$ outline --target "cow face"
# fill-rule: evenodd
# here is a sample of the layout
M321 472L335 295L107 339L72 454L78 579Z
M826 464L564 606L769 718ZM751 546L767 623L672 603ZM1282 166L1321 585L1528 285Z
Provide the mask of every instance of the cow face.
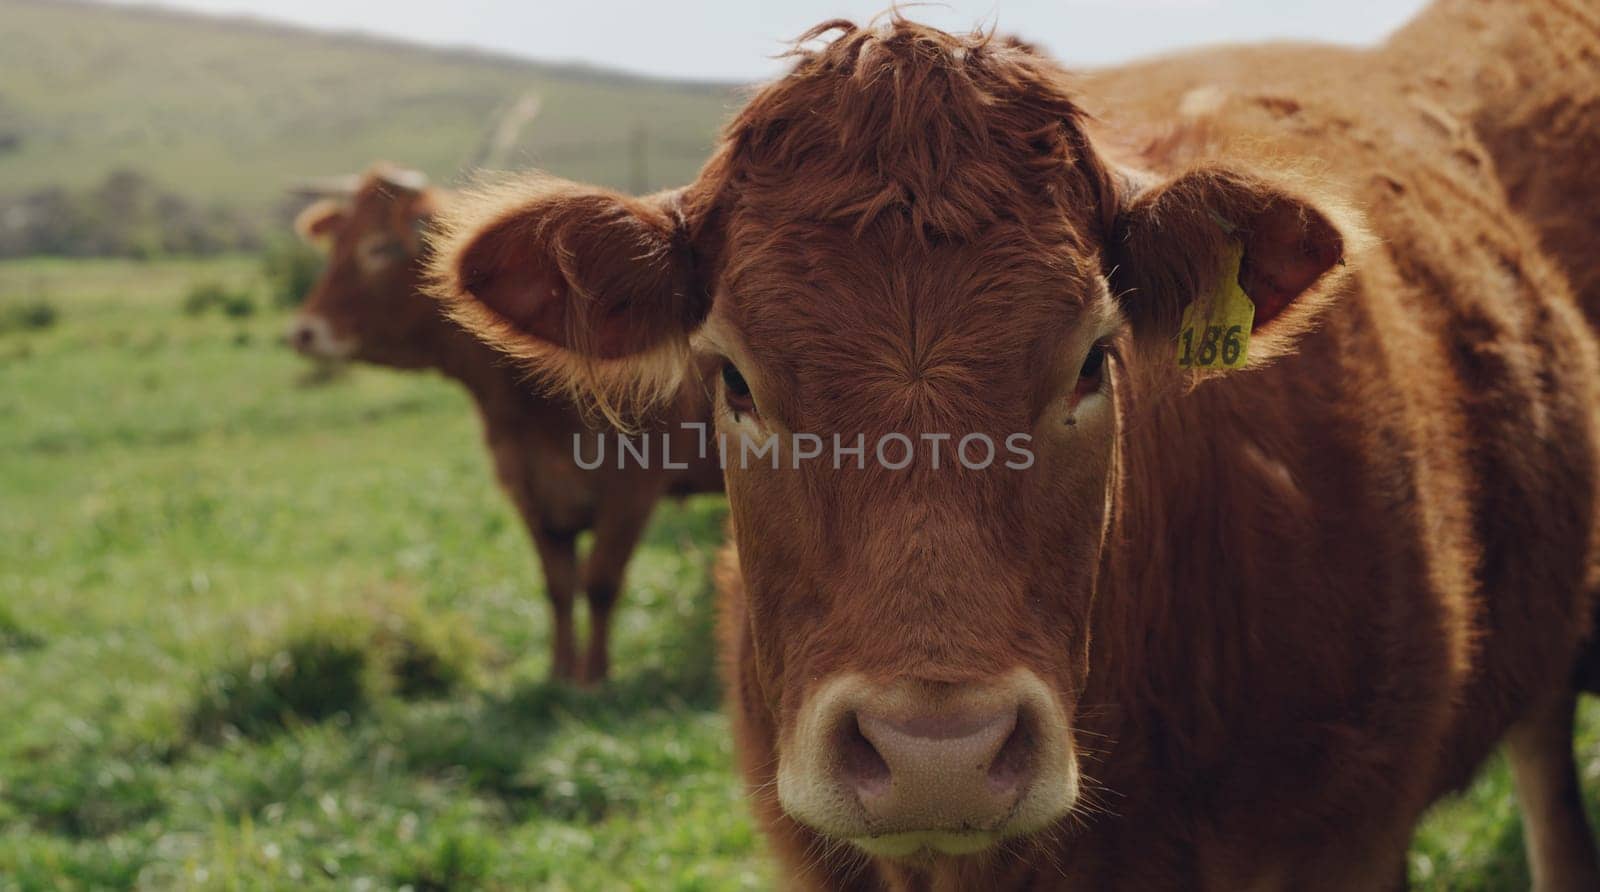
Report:
M719 421L743 595L731 624L742 725L769 753L755 756L789 820L889 859L957 857L1048 828L1070 813L1081 797L1074 710L1097 659L1093 632L1097 586L1111 543L1125 407L1154 376L1176 376L1173 346L1183 305L1222 288L1229 257L1239 258L1237 281L1256 304L1253 358L1282 350L1309 302L1298 299L1342 256L1340 235L1317 207L1252 172L1204 167L1164 182L1112 166L1096 153L1057 72L1026 50L896 22L883 30L848 30L750 102L697 182L679 192L637 200L547 179L483 198L448 229L435 272L457 316L487 339L608 404L667 392L686 355L715 356L722 366Z
M417 353L420 334L440 325L438 307L420 291L423 247L421 232L433 214L435 197L420 174L380 164L362 177L349 198L323 199L306 208L296 220L296 229L303 239L327 247L328 259L323 274L307 296L287 335L291 345L306 355L329 359L354 358L400 366L421 364Z

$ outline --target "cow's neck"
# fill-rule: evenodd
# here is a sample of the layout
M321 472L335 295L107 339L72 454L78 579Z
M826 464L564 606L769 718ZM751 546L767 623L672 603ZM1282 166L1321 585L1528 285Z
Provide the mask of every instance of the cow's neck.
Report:
M506 358L465 331L441 311L410 327L404 337L395 339L369 358L382 364L405 369L432 369L462 384L479 403L502 399L506 393L517 389L518 376ZM404 285L405 297L397 297L396 301L417 299L416 293L423 289L419 280Z
M1280 517L1263 515L1283 505L1264 505L1263 493L1306 470L1293 467L1297 460L1257 441L1246 425L1230 428L1227 422L1262 410L1255 398L1263 373L1240 373L1191 388L1175 370L1144 384L1136 400L1119 401L1119 443L1113 487L1114 518L1103 558L1090 651L1090 676L1083 703L1085 723L1105 722L1099 733L1132 746L1135 759L1145 732L1159 730L1165 740L1192 743L1191 753L1226 750L1227 716L1249 708L1250 689L1276 657L1264 620L1267 609L1262 581L1252 577L1251 555L1277 544L1262 538L1263 525L1276 527L1268 536L1294 536Z
M435 330L430 333L431 354L436 357L434 365L442 374L459 382L479 401L498 397L503 393L516 387L517 373L511 368L510 360L466 332L450 320L441 318Z
M460 384L474 400L491 439L495 439L542 414L539 410L551 402L525 383L525 377L508 358L475 338L451 320L441 314L409 328L404 336L370 349L363 355L368 361L398 369L435 371Z

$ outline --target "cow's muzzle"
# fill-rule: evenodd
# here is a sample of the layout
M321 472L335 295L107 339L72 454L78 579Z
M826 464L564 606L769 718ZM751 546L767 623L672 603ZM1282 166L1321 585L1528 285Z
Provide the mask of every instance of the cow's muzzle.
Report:
M854 675L830 681L810 697L779 760L778 785L780 803L791 816L830 837L847 839L869 853L893 857L977 852L1002 839L1040 831L1067 813L1078 799L1078 772L1067 722L1057 700L1034 673L1019 669L992 683L960 686L913 682L877 687Z
M284 336L285 342L302 355L324 359L347 359L355 352L356 344L354 340L337 338L329 321L319 316L303 313L291 323Z

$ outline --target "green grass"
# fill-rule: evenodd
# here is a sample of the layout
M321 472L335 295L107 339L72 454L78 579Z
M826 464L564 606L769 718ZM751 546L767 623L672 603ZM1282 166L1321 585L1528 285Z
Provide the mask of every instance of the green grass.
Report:
M287 319L264 298L253 258L199 263L0 263L0 310L48 295L56 324L0 332L0 717L0 889L179 888L380 888L762 889L770 882L735 776L710 661L711 596L707 574L725 510L715 497L663 505L634 566L616 629L616 684L597 694L547 685L547 612L525 533L495 487L466 396L436 377L358 368L321 385L275 338ZM256 296L256 315L185 314L183 297L198 282Z
M714 131L736 103L729 88L657 81L233 21L78 3L0 0L0 135L18 139L13 149L0 142L0 195L54 185L83 189L119 167L139 170L200 204L266 209L276 205L289 178L363 170L377 157L417 166L444 180L471 162L501 114L529 91L542 97L542 111L498 163L514 168L542 166L564 176L622 188L674 186L690 180L707 153ZM643 183L635 183L633 135L646 133Z
M533 555L513 514L494 487L467 399L440 378L367 369L321 379L275 342L287 318L266 295L254 258L200 262L19 262L0 264L0 310L49 303L53 324L0 330L0 889L716 889L769 888L775 879L744 806L713 674L708 570L725 511L715 497L663 505L633 567L617 626L615 683L594 694L547 685L547 619ZM1468 794L1441 807L1416 838L1411 870L1420 889L1507 890L1526 888L1518 821L1504 767L1497 762ZM255 314L184 313L184 297L200 284L253 298ZM1600 722L1589 708L1579 744L1590 789L1600 778Z

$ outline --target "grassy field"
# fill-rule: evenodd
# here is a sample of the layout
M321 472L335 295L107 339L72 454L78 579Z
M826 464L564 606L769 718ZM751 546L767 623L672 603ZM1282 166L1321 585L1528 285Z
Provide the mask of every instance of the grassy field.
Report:
M715 129L736 103L729 87L668 82L389 43L175 13L39 0L0 0L0 138L0 163L0 194L59 184L74 190L98 182L111 170L133 167L197 202L265 209L274 206L289 178L362 170L377 157L417 166L444 180L471 162L500 115L531 91L542 98L541 112L497 163L515 169L538 166L571 178L619 187L654 189L687 181L703 162Z
M465 397L437 378L366 369L319 377L275 342L285 316L265 303L186 314L183 295L197 281L259 291L252 259L200 263L38 262L0 264L0 889L742 889L773 885L739 791L711 668L709 567L725 510L716 498L664 505L635 563L618 622L615 683L595 694L546 685L546 613L530 548L492 482ZM1411 865L1419 889L1525 889L1518 821L1500 763L1468 795L1444 806L1418 837ZM1600 724L1589 711L1580 748L1590 790L1600 778Z
M547 686L546 608L524 532L494 487L466 398L439 378L361 369L319 383L274 339L286 320L280 312L190 317L179 309L190 281L251 285L253 260L151 265L28 263L0 268L0 402L0 889L109 888L763 888L759 847L741 803L711 669L708 569L725 511L717 498L664 506L635 563L616 631L616 684L597 694ZM43 296L59 315L47 328L23 311Z

